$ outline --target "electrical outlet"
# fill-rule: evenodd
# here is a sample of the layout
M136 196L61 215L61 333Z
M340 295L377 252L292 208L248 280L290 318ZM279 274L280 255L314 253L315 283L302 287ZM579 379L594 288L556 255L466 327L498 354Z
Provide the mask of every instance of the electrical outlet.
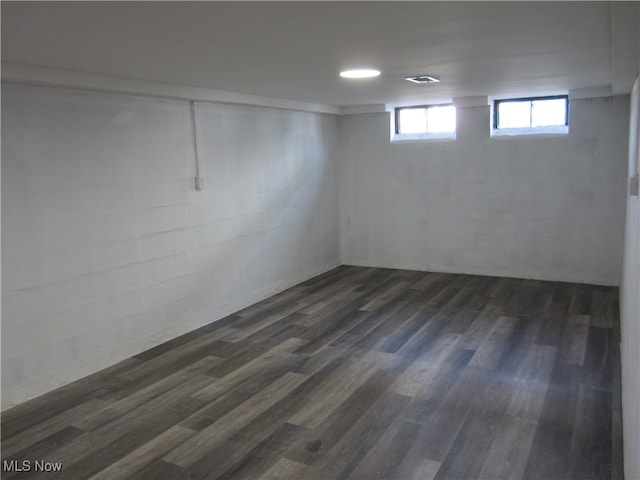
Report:
M204 185L204 180L203 176L197 175L199 176L195 176L195 187L196 191L200 191L203 189Z

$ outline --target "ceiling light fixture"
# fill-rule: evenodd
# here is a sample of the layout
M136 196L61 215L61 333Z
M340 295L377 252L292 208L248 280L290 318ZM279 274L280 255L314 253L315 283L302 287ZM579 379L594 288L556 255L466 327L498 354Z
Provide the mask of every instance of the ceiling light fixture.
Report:
M347 70L340 72L340 76L344 78L356 79L371 78L379 76L381 72L375 69L355 69L351 70Z
M440 82L440 78L433 75L429 75L425 74L426 75L420 75L405 77L406 80L414 83L423 84L432 83L436 83Z

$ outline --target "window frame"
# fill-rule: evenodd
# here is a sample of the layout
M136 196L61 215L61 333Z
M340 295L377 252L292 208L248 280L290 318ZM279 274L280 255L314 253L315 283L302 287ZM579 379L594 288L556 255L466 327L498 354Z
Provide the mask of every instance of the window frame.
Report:
M520 130L542 129L550 127L568 127L569 123L569 96L565 94L566 95L557 95L533 97L523 97L503 99L498 99L494 100L493 119L493 129L497 131L510 130L515 130L522 129ZM531 117L532 101L548 100L557 100L560 99L565 99L565 117L563 125L555 125L535 127L531 125ZM530 125L526 127L498 127L499 121L499 104L509 102L530 102Z
M395 135L403 136L412 135L438 135L442 134L447 135L454 135L457 130L457 125L454 126L454 130L451 132L431 132L427 131L418 133L400 133L400 110L421 109L429 110L429 108L450 107L456 108L453 103L447 103L445 104L416 105L399 107L395 107ZM428 128L428 123L426 123L426 127Z

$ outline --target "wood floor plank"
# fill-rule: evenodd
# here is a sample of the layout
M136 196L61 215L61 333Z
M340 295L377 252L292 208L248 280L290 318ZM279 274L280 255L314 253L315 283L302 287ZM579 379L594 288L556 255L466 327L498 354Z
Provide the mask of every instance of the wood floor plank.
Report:
M300 362L300 364L291 370L305 375L309 378L295 390L296 394L302 396L310 397L310 392L326 381L342 369L344 365L348 365L353 361L348 348L342 347L328 347L312 357L309 357Z
M476 351L476 352L469 362L469 366L488 369L495 369L498 365L500 359L505 349L508 348L508 341L516 328L519 319L512 317L503 317L498 317L494 325Z
M549 479L551 480L567 478L567 474L570 455L571 431L564 426L555 426L549 422L545 421L539 421L537 425L526 466L521 478L529 480Z
M618 300L617 296L612 294L611 289L604 289L600 290L594 290L592 294L592 301L590 311L590 326L600 328L613 328L617 322L617 306Z
M564 364L557 356L549 381L542 410L540 414L540 419L560 427L573 430L573 419L578 400L578 396L583 375L582 370L577 366Z
M590 317L587 315L570 314L564 330L563 331L560 350L560 360L568 364L582 366L584 362Z
M157 397L176 388L187 380L201 374L203 369L204 371L221 360L215 357L206 357L191 366L167 376L160 380L142 389L135 391L121 400L114 402L103 408L94 410L91 414L87 415L80 419L70 422L70 424L79 428L85 431L91 431L115 419Z
M271 346L260 343L251 342L247 340L241 341L230 344L236 346L233 353L206 371L207 375L217 378L222 378L253 360L258 356L263 354L270 350Z
M432 416L440 406L455 384L456 385L460 376L473 353L472 351L460 350L452 357L451 362L446 368L436 369L430 375L429 379L415 389L414 397L406 409L402 417L403 420L424 425L428 425Z
M426 307L418 302L414 302L418 309L415 313L409 316L402 325L398 326L395 331L390 333L379 347L379 350L390 353L395 353L428 322L429 319L433 317L437 310L432 307Z
M348 278L342 281L343 285L340 285L335 288L336 293L332 294L330 293L320 299L311 301L308 305L298 310L297 312L307 315L318 315L322 312L325 312L337 303L353 300L359 298L359 294L354 291L358 286L351 284L351 279Z
M25 450L16 453L12 455L8 455L3 450L3 462L16 462L21 466L25 460L38 459L44 458L50 455L58 449L60 445L70 441L86 433L76 427L68 426L54 433L31 445ZM5 472L1 475L3 479L20 478L22 475L18 472Z
M556 359L544 400L526 467L522 478L530 480L543 478L556 479L565 478L568 470L571 454L571 440L573 435L575 411L577 406L581 375L580 368L574 365L568 365Z
M382 309L377 312L378 316L368 319L371 324L375 321L376 325L360 338L355 341L354 347L366 350L378 350L380 345L401 326L415 314L420 311L420 307L411 301L407 302L403 300L401 301L387 303ZM381 321L377 322L378 317Z
M519 279L509 278L497 278L492 281L488 293L489 297L489 301L485 310L497 315L507 315L507 308L512 298L523 281Z
M365 311L374 311L378 310L394 300L402 293L409 289L411 286L411 282L395 282L386 289L376 293L378 294L359 309Z
M75 406L81 403L95 401L95 395L104 388L102 384L87 378L60 388L48 394L29 401L15 407L6 412L2 412L2 440L13 437L19 433L31 428L36 427L59 415L64 415L71 405ZM131 359L111 368L118 372L120 368L134 367L141 362L135 359ZM94 378L104 379L105 374L94 374Z
M547 309L548 312L560 315L565 315L567 314L571 304L571 298L574 285L566 282L553 282L554 287L550 302Z
M290 337L295 337L308 330L300 325L300 320L307 316L298 312L294 312L250 335L246 339L250 342L267 342L282 341Z
M147 422L136 424L134 428L109 441L103 440L99 448L74 461L66 461L62 472L56 477L65 480L69 478L89 478L149 442L161 435L179 422L181 418L200 407L201 403L189 397L186 397L175 403L173 412L167 412L159 419L152 423ZM36 475L36 478L50 478L49 474ZM110 434L102 438L112 438Z
M349 478L361 480L388 480L396 477L396 473L408 453L422 430L423 426L415 423L400 421L396 421L388 428L355 468L351 471Z
M514 480L522 478L537 426L537 422L528 418L516 417L506 414L501 420L497 428L490 447L487 453L478 477L482 479L497 479Z
M156 480L160 479L165 480L184 480L188 477L184 468L159 460L153 462L148 466L126 477L127 480Z
M552 300L554 289L552 283L527 280L524 280L516 289L506 305L506 315L511 316L519 316L523 315L540 316L547 310Z
M614 329L589 326L585 348L584 367L584 382L599 389L608 390L612 390L612 378L614 378L614 355L611 354L611 350L616 348L614 338L615 334Z
M365 321L371 316L371 312L365 312L355 309L352 311L338 315L326 317L321 322L318 322L308 329L302 337L309 340L306 344L299 348L295 353L306 354L315 354L327 346L353 328L356 328L360 323ZM348 348L347 344L344 348Z
M395 354L413 361L430 350L437 341L455 312L447 309L438 310L438 311L426 321L420 329L410 338L406 342Z
M572 289L571 298L568 311L570 314L585 315L591 315L593 288L587 285L577 284L573 284Z
M64 387L2 413L2 478L79 480L94 479L252 479L517 480L619 480L623 477L618 290L612 287L560 282L361 267L340 266L248 307ZM62 472L18 472L15 466L33 461L62 462Z
M331 478L337 480L347 478L353 470L369 452L379 439L389 427L409 401L409 397L398 395L394 393L386 393L375 402L369 410L333 445L327 445L327 453L314 464L316 470L317 478Z
M443 331L445 333L449 333L464 334L468 329L480 312L485 306L485 302L477 309L473 308L473 305L467 305L461 308L456 308L454 314Z
M287 362L290 358L290 352L299 347L304 341L294 338L282 342L279 346L268 350L264 353L255 357L250 361L218 380L212 382L200 391L194 394L194 397L206 401L210 401L214 400L219 396L232 389L251 376L259 374L266 369L276 367L278 362Z
M514 392L507 407L506 414L515 417L528 419L533 421L537 421L540 415L544 402L549 379L556 359L557 349L553 347L533 345L526 359L524 367L516 379L517 387Z
M530 348L539 334L539 331L542 326L542 321L538 318L531 318L527 316L520 316L513 332L508 340L507 345L498 361L497 369L504 375L515 376L525 367Z
M103 470L91 477L91 480L108 480L116 478L122 478L138 471L151 464L155 460L161 457L166 453L193 436L198 432L176 425L170 428L135 450L113 463Z
M297 479L307 478L308 473L311 468L307 465L293 461L283 457L278 460L271 468L258 478L258 480L274 480Z
M134 383L140 386L150 384L182 369L206 357L214 356L218 348L224 347L224 343L219 340L215 337L215 333L210 333L179 346L163 355L155 357L119 375L119 377Z
M234 464L229 468L223 471L219 476L224 478L243 479L251 480L258 478L272 467L286 450L301 435L299 434L305 430L300 427L289 423L284 423L277 429L252 449L239 461ZM244 438L240 437L237 443L244 444Z
M285 453L286 458L306 464L312 465L326 453L358 420L375 402L382 395L386 392L392 381L392 375L383 371L376 371L337 408L327 418L320 426L310 431L303 442Z
M297 396L292 392L279 400L272 406L257 416L248 424L232 435L224 444L212 451L189 467L187 473L190 479L223 477L235 470L252 470L257 477L255 455L261 456L258 462L260 469L267 468L274 455L279 456L301 435L305 432L305 428L285 423L283 419L306 405L308 400ZM278 453L274 452L272 447L278 446Z
M393 478L400 480L408 479L425 480L434 480L441 466L441 462L434 461L429 459L407 457L407 461L402 464L399 469L399 474L396 474Z
M247 401L295 368L299 363L300 359L294 356L287 356L280 361L268 364L257 374L251 374L242 379L231 388L221 392L216 398L207 400L204 406L181 422L182 426L199 431L205 429L239 405Z
M438 374L445 365L449 365L453 357L458 354L459 350L457 346L460 335L451 334L440 337L432 349L425 353L425 355L413 362L409 368L398 377L391 388L396 393L409 396L415 396L429 386L431 382Z
M370 378L378 368L365 361L361 361L346 369L340 371L340 375L335 376L327 382L323 384L321 388L315 389L312 394L315 401L292 417L288 421L293 424L309 428L313 428L319 425L341 404L358 388Z
M459 292L466 284L469 280L464 276L459 276L451 274L444 274L444 284L424 292L422 296L426 304L439 308L446 306Z
M264 317L254 320L253 317L248 317L241 320L245 323L237 323L240 327L231 335L226 336L225 339L232 342L236 342L246 338L294 313L302 306L306 304L305 298L301 298L290 304L285 308L281 310L277 309Z
M541 327L535 340L536 344L559 347L565 322L566 314L548 312L541 317L542 323Z
M326 322L330 324L336 319L340 319L352 312L359 310L364 301L360 295L351 291L349 295L335 302L331 303L311 314L306 314L297 321L297 324L308 327L322 328Z
M586 385L581 385L575 414L574 427L571 443L571 453L568 471L568 478L611 478L611 420L610 416L611 408L610 403L611 399L609 393Z
M54 433L58 432L68 426L77 419L82 419L96 411L110 404L102 399L90 399L85 402L80 402L67 410L62 412L57 415L6 438L5 439L3 430L2 449L3 458L9 457L22 450L26 449Z
M360 341L387 319L389 314L401 307L401 305L393 304L384 306L380 311L372 312L367 312L368 314L363 320L354 325L332 341L330 345L335 346L339 345L352 346L357 342Z
M497 378L492 378L481 393L480 397L476 397L469 413L444 458L435 479L466 478L476 475L481 468L492 441L495 436L497 428L505 414L505 408L508 403L513 391L513 386ZM426 458L433 458L429 453Z
M290 372L277 380L266 389L261 391L233 410L163 457L165 461L184 467L188 467L201 458L244 426L265 410L271 406L305 380L306 376Z
M457 310L464 309L468 311L477 311L482 309L486 303L486 299L476 294L476 289L469 284L462 288L448 301L444 305L444 307Z
M102 451L101 460L105 463L104 468L110 463L120 458L125 439L137 448L138 444L145 443L164 429L177 424L186 416L202 407L202 402L192 399L190 395L212 380L202 375L187 380L174 389L159 396L143 405L134 409L93 431L74 439L44 458L47 461L63 462L65 466L65 474L72 478L68 471L77 471L76 477L84 478L84 472L92 475L100 470L95 452ZM110 459L107 453L112 448L114 457Z
M477 370L470 370L467 374L461 375L430 418L416 444L421 457L440 462L445 459L459 432L464 424L478 394L482 389L484 378L484 373Z

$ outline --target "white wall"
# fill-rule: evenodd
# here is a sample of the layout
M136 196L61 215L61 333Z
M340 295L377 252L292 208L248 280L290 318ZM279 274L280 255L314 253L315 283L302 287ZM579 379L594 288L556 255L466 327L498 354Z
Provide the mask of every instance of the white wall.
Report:
M340 205L343 263L618 284L623 233L629 104L627 96L571 102L571 134L558 137L489 138L489 107L459 108L458 140L389 144L388 114L333 116L254 107L201 103L197 105L198 139L206 190L196 193L193 188L194 162L187 102L52 89L3 85L2 116L2 406L6 408L214 320L340 263L338 210ZM627 224L627 265L636 265L622 289L637 290L637 203ZM632 355L624 360L627 377L638 372L638 351L627 349ZM638 312L627 313L627 333L638 330Z
M625 476L626 480L640 480L640 310L640 211L639 196L630 194L627 198L626 221L622 278L620 291L621 303L621 350L622 372L622 394ZM639 124L640 112L640 79L636 79L631 96L631 113L628 164L628 178L630 179L639 172L640 154L639 150L640 136Z
M623 227L628 126L628 96L571 101L570 107L570 134L562 136L526 136L490 139L490 106L458 108L458 131L456 141L389 142L389 115L384 113L340 117L341 168L340 179L343 263L417 269L609 284L619 284Z
M188 103L154 99L30 87L2 85L2 408L52 389L212 321L339 264L339 245L335 154L338 121L332 116L253 107L206 104L197 104L199 146L206 189L199 193L193 190L194 162Z

